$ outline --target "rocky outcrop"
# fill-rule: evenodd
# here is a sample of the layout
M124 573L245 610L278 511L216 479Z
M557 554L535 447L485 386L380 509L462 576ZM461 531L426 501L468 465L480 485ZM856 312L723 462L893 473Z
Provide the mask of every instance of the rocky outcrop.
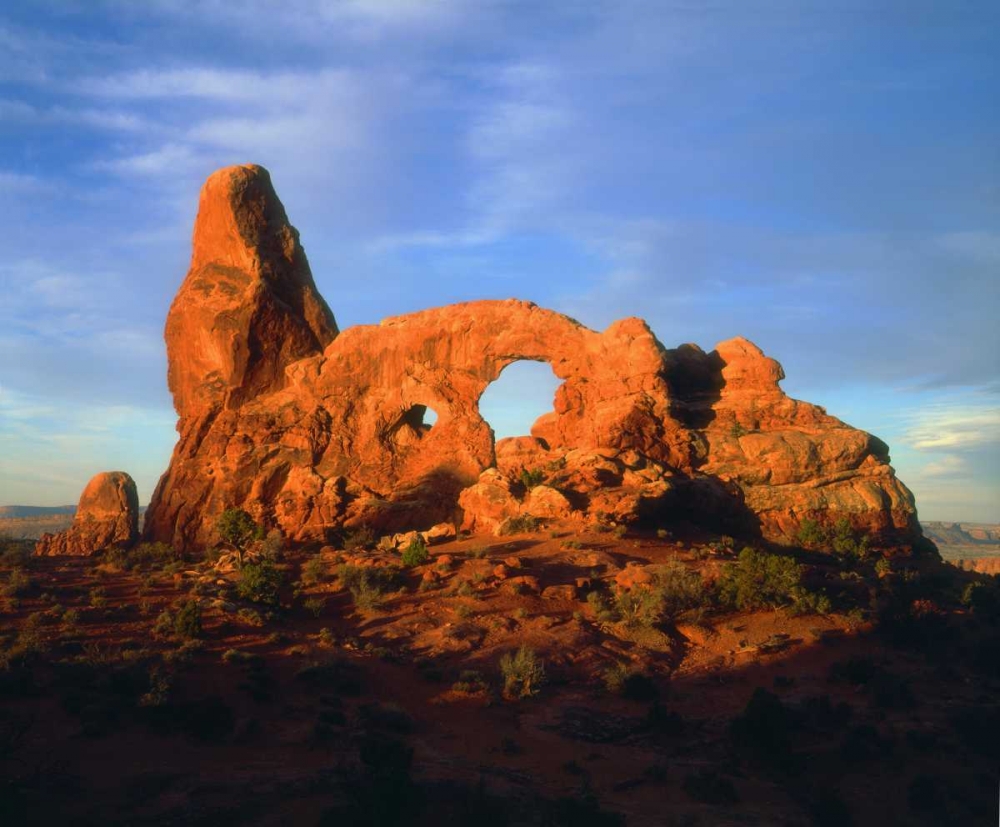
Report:
M703 441L697 466L699 474L733 486L748 522L771 540L793 541L803 520L810 519L829 526L845 518L859 531L889 542L908 543L920 536L913 495L894 475L886 443L829 415L820 407L789 398L778 386L785 373L779 364L746 339L736 338L719 344L710 355L688 345L670 353L667 373L676 389L675 410Z
M382 533L421 529L446 520L492 530L516 514L629 522L642 517L659 523L727 513L751 531L787 540L803 517L844 515L869 532L904 540L916 536L912 497L893 475L883 443L791 398L778 388L782 368L746 340L731 340L709 355L690 345L668 352L641 319L624 319L597 333L560 314L520 301L480 301L428 310L338 332L333 316L316 290L304 253L263 168L243 165L218 171L205 184L195 228L191 268L170 310L166 327L170 386L177 411L180 438L146 515L146 535L179 546L202 546L215 542L212 526L224 508L241 507L294 540L325 540L341 527L365 524ZM477 409L483 390L517 360L546 361L561 380L552 411L535 422L530 436L498 443ZM524 471L542 475L543 490L521 480ZM433 426L424 420L429 408L438 414Z
M137 540L139 507L136 487L133 480L127 473L115 471L99 473L89 481L82 494L71 527L56 534L44 534L36 544L35 555L90 555L113 546L129 546Z

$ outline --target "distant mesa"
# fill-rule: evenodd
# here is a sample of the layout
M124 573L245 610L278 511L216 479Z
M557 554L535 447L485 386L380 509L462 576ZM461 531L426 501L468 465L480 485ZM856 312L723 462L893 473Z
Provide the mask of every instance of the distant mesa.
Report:
M136 485L128 474L120 471L101 472L91 479L83 491L70 528L56 534L44 534L36 545L35 553L42 556L55 555L89 555L115 545L129 546L138 539L138 527L139 509Z
M731 533L791 543L805 519L831 525L844 518L882 544L911 546L921 538L912 494L894 475L885 443L826 414L822 408L788 398L779 387L783 368L745 338L730 339L708 354L692 344L668 350L638 317L617 321L601 333L525 300L477 301L422 311L340 331L317 289L296 230L291 226L265 169L248 164L215 171L203 187L194 232L191 266L167 316L168 381L178 416L179 440L147 510L143 536L184 549L215 543L214 523L225 508L240 507L294 541L328 541L341 528L365 525L384 533L427 528L443 521L487 531L523 515L668 526L673 522L700 522ZM530 435L498 441L477 407L481 396L507 365L520 360L547 362L561 381L551 411L534 422Z

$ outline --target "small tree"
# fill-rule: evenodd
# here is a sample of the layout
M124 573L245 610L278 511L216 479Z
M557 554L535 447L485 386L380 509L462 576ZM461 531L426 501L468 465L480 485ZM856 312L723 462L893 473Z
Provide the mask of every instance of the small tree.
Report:
M250 514L242 509L231 508L225 510L216 523L216 528L223 540L235 548L240 568L243 564L243 556L251 542L262 539L264 535L263 529L257 525Z

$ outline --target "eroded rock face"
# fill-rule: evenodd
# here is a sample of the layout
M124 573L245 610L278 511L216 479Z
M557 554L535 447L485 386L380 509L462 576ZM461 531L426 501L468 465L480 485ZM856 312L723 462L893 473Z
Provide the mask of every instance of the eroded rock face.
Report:
M341 526L368 524L381 533L425 528L442 521L489 529L518 514L667 522L721 509L768 536L787 538L802 519L837 512L871 533L916 538L912 498L889 468L884 444L806 404L791 400L778 388L782 368L745 340L731 340L709 355L690 345L667 352L641 319L625 319L598 333L560 314L520 301L481 301L428 310L338 332L333 316L316 290L303 251L263 168L244 165L211 175L202 192L190 271L169 313L166 329L170 384L179 418L180 440L146 514L146 535L181 547L214 543L213 523L224 508L241 507L294 540L323 540ZM479 398L506 366L517 360L546 361L561 380L552 411L535 422L531 436L494 443L493 433L478 411ZM518 480L521 471L543 471L545 488L532 496ZM423 421L428 407L438 414L433 428Z
M44 534L36 544L35 555L90 555L113 546L129 546L137 540L139 507L137 491L134 481L127 473L115 471L99 473L89 481L82 494L71 527L57 534Z
M846 425L817 406L787 397L777 384L785 375L780 365L746 339L736 338L719 344L710 355L688 345L670 353L667 373L682 391L675 408L705 442L698 468L699 473L737 487L748 521L757 524L765 538L793 541L803 520L810 518L828 526L845 517L857 530L891 542L910 543L920 536L913 495L897 478L889 463L888 446L874 436Z

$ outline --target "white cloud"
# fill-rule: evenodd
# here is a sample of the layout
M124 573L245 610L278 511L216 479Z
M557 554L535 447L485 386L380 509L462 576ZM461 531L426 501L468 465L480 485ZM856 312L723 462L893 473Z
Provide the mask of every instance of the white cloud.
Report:
M937 404L918 411L912 415L912 421L904 436L905 441L916 450L971 449L981 445L1000 442L1000 408L949 403Z
M96 169L109 171L119 175L138 176L175 176L181 173L187 173L202 163L193 147L176 143L168 143L154 150L128 155L111 160L95 161L92 166Z

